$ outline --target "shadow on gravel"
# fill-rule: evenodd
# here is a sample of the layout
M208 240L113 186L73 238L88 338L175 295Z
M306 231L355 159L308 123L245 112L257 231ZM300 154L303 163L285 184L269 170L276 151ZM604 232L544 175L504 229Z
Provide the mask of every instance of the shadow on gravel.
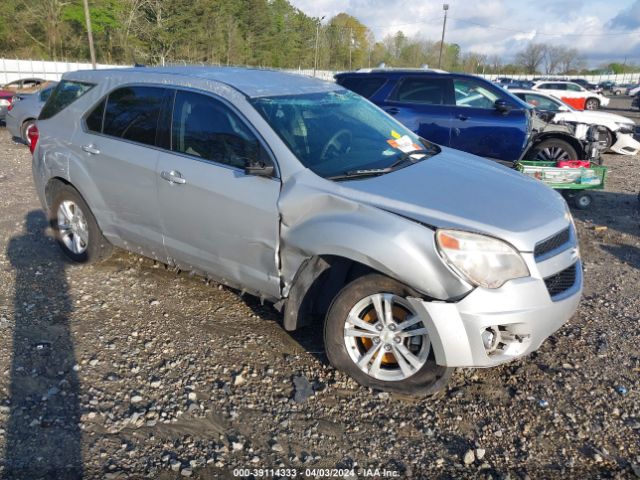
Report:
M636 236L640 236L640 204L637 194L631 194L603 191L591 192L594 200L590 208L586 210L571 209L573 216L583 221L591 222L595 225L603 225L611 229Z
M634 246L626 245L602 245L601 248L616 257L621 261L628 264L636 269L640 269L640 249Z
M69 322L72 306L65 274L65 264L59 252L45 234L47 220L42 211L30 211L26 217L26 232L10 240L7 255L16 273L14 305L15 328L13 338L10 392L10 407L4 456L4 478L13 479L41 478L48 479L74 479L82 477L82 469L79 392L79 379L73 368L76 363L73 343Z

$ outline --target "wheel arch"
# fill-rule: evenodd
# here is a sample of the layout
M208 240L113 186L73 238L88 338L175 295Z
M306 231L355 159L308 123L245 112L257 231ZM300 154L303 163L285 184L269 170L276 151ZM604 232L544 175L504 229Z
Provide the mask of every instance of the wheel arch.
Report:
M342 288L351 281L368 273L381 273L367 265L345 257L334 255L315 255L306 259L299 268L292 282L287 299L284 302L283 323L285 330L292 331L315 322L324 317L335 297Z

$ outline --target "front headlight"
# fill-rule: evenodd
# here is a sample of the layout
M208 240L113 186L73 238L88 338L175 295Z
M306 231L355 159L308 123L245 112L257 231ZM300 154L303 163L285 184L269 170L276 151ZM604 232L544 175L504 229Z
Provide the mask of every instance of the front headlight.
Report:
M618 127L618 132L623 133L630 134L634 133L635 128L635 124L633 123L621 123L615 122Z
M445 262L459 275L464 279L475 285L493 289L498 288L511 279L526 277L530 275L529 271L521 255L512 247L508 244L495 238L468 232L453 230L437 230L436 235L436 242L440 253Z

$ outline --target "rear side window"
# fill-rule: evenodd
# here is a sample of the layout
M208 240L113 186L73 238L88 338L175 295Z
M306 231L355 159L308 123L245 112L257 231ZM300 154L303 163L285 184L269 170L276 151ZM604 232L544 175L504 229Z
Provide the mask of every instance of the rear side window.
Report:
M196 93L184 91L178 91L175 98L172 125L172 151L240 168L244 168L246 160L257 160L258 152L258 140L237 115L222 103L211 97Z
M155 145L157 127L166 89L159 87L133 86L118 89L108 95L104 119L103 134L149 145ZM96 123L99 114L94 111L91 115L96 114Z
M392 94L390 100L415 103L437 105L443 105L447 103L447 92L450 86L450 80L443 78L405 78Z
M48 88L44 89L39 93L40 101L45 101L50 97L52 92L54 88L52 87L53 88Z
M340 85L366 98L370 98L386 83L386 79L381 77L350 77L342 79L339 83Z
M93 87L93 84L82 82L62 80L56 87L50 95L41 112L39 118L41 120L49 119L61 111L83 95Z

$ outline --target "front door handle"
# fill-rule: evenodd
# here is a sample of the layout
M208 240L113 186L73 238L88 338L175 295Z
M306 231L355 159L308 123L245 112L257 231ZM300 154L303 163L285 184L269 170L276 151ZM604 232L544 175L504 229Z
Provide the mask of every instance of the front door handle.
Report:
M459 114L457 117L459 120L464 121L468 120L469 118L469 117L463 114Z
M172 184L184 184L186 183L186 179L182 177L181 173L179 171L173 170L171 171L162 171L160 175L165 180Z
M83 151L93 155L98 155L100 152L101 151L94 146L95 145L90 144L88 145L84 145L81 147Z
M385 109L386 112L392 115L395 115L399 113L399 109L395 107L392 107Z

